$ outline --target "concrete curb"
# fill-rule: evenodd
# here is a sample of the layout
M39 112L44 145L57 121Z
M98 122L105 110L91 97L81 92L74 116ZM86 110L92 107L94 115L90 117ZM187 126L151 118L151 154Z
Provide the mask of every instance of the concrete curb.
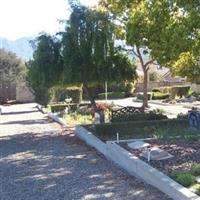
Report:
M75 132L78 137L84 141L89 145L95 148L103 154L108 158L117 164L122 168L126 170L129 174L137 177L141 179L151 185L152 185L160 190L175 200L200 200L200 197L195 194L188 189L179 184L170 178L149 165L138 158L123 148L118 145L114 142L110 142L104 143L90 132L81 126L76 126Z
M90 146L91 146L95 148L100 152L106 156L107 154L107 149L106 144L99 139L90 132L81 126L76 126L75 131L75 133L77 136L78 137L84 141Z
M52 119L53 120L58 123L64 128L68 127L63 119L59 118L58 116L53 114L54 113L48 113L48 118Z
M37 104L36 108L41 112L44 114L48 114L47 113L46 109L42 106L43 105Z
M46 109L41 105L39 103L36 107L38 110L44 114L47 114L48 118L49 118L58 123L64 128L68 127L63 119L60 118L55 114L47 112Z
M107 147L108 157L110 158L116 163L132 175L140 178L149 184L152 185L160 190L175 200L200 200L200 197L195 194L188 189L179 184L173 180L156 169L147 164L126 150L115 143L109 142L107 142Z

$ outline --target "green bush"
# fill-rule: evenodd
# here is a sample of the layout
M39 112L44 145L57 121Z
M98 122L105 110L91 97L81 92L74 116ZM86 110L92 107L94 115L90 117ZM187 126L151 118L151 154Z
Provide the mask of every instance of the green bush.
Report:
M53 104L48 106L50 106L50 107L51 112L55 113L53 112L59 112L64 110L67 106L66 104Z
M63 101L67 98L71 98L74 104L75 103L79 103L77 104L81 103L82 99L82 89L83 88L79 87L74 86L76 87L59 86L55 86L57 87L52 87L50 90L50 103L55 102L59 102Z
M176 96L180 97L187 96L190 89L190 86L172 86L170 87L163 87L155 88L151 91L154 92L160 92L166 94L170 94L170 98L174 99Z
M200 136L195 134L195 132L195 130L191 130L193 129L190 130L194 132L194 133L193 133L190 135L186 135L183 137L187 140L191 141L195 141L195 142L199 140L200 138ZM193 134L194 135L192 135L192 134Z
M144 96L143 93L137 93L137 99L142 100L143 100ZM148 100L150 100L152 96L152 93L150 92L148 92Z
M157 92L153 92L152 95L152 99L155 100L164 99L168 99L170 96L171 95L167 93Z
M187 96L188 92L189 92L190 86L174 86L176 87L172 87L171 90L171 96L175 98L175 96L181 97L186 96Z
M200 174L200 164L194 164L191 169L191 173L195 176L199 176Z
M139 121L156 120L167 119L167 116L162 114L163 113L159 113L154 111L150 111L149 113L134 113L122 114L111 119L111 122L116 122L133 121Z
M157 81L159 79L159 75L155 72L150 72L149 75L149 80L152 81Z
M152 92L160 92L162 91L158 88L154 88L153 87Z
M174 179L176 181L182 185L186 187L188 187L194 184L195 184L196 181L195 176L194 177L191 173L187 172L172 172L170 175L170 177Z
M113 99L124 98L125 96L125 92L108 92L107 95L108 100L109 99ZM101 93L99 94L98 95L98 99L105 99L105 93Z
M187 120L188 118L188 114L179 113L177 116L177 119L183 119Z
M125 88L124 92L125 90L125 97L130 97L134 95L135 88L136 84L133 82L128 82L127 84L126 82Z
M168 95L171 91L171 87L167 86L169 87L161 87L152 89L152 92L157 92L168 93Z

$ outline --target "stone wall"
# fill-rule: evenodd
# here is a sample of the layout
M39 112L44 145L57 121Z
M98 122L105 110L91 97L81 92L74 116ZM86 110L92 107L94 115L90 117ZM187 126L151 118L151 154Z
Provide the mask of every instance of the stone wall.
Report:
M24 83L18 83L16 87L16 101L21 103L25 103L34 102L34 97L33 93L32 93L30 88Z

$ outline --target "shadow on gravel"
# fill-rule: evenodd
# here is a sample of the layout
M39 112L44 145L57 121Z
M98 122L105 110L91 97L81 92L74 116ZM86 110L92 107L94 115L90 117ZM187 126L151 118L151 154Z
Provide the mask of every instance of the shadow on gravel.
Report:
M8 122L0 123L0 125L13 125L15 124L18 125L16 124L21 125L32 125L39 124L37 125L42 124L49 124L50 122L46 120L40 119L36 119L34 120L24 120L14 121Z
M58 131L46 131L42 134L33 134L29 133L16 135L12 136L0 137L0 150L1 154L0 161L0 181L1 187L0 194L3 200L34 200L38 199L45 200L82 200L90 199L97 200L115 199L126 200L131 199L146 200L147 195L149 200L168 200L161 193L154 189L144 189L144 185L138 181L131 178L123 172L119 170L111 163L104 159L104 157L92 149L88 147L78 139L72 133L67 135L59 135Z
M0 171L4 173L0 178L2 185L2 191L7 195L5 199L11 199L15 200L22 199L46 199L50 200L61 199L81 199L86 194L95 197L103 196L111 190L113 189L113 182L105 176L110 170L101 168L101 158L96 157L93 153L93 150L85 146L81 146L81 142L76 145L77 139L74 138L74 145L68 146L65 141L66 136L60 136L53 133L49 136L49 132L42 136L40 135L22 134L9 137L0 137L0 150L1 154L0 163ZM110 198L113 194L109 194ZM99 198L91 198L95 200ZM99 189L95 188L99 186ZM14 194L12 199L13 192Z
M30 111L25 111L11 112L7 112L1 114L3 115L13 115L24 114L28 114L38 112L38 110L32 110Z

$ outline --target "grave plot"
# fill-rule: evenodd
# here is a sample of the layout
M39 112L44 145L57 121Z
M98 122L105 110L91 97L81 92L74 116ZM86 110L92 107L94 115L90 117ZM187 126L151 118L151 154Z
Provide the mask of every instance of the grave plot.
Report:
M134 144L133 141L131 146L131 143L126 142L120 143L120 147L121 146L129 151L142 160L146 162L155 168L161 171L166 174L167 174L172 171L176 170L183 171L190 170L192 165L196 163L200 163L200 140L195 141L191 141L187 139L164 139L148 140L148 142L142 142L136 143L135 142L136 146L132 145ZM148 151L151 150L150 156L150 160L148 163ZM140 144L141 146L137 145Z
M188 188L192 191L200 195L200 140L198 139L175 138L173 139L155 139L146 141L141 141L127 142L119 143L120 146L124 148L137 157L151 166L157 169L173 179L182 185Z

